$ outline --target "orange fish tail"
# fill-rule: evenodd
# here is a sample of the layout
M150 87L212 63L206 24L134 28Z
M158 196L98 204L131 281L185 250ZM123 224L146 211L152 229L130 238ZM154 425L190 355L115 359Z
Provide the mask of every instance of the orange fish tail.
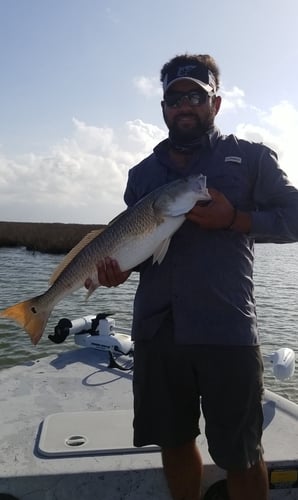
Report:
M21 302L6 309L0 313L0 317L8 318L18 323L29 335L33 344L36 345L40 339L45 329L51 311L45 310L40 310L39 312L36 306L36 301L34 298L23 302Z

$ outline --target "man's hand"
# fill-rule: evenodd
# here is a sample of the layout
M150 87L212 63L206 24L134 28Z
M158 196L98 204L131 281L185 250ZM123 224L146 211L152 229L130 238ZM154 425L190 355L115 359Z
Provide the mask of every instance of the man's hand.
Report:
M186 216L186 218L196 223L201 227L205 229L225 229L229 227L233 220L235 211L233 206L225 196L225 195L214 189L210 188L208 191L212 199L208 204L203 206L198 203Z
M99 285L110 287L115 287L124 282L125 282L131 273L131 271L127 271L123 272L120 269L117 261L107 257L102 261L97 264L98 274L98 279ZM92 281L88 278L85 282L85 286L88 290L91 285L92 285Z

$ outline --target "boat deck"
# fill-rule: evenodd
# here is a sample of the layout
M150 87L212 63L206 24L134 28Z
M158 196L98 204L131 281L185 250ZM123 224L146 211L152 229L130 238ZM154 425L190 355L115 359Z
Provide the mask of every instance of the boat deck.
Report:
M108 368L108 354L89 348L82 348L38 360L28 364L0 371L1 395L1 422L0 493L9 493L21 500L96 500L122 500L170 499L161 468L160 454L157 447L137 449L132 446L132 394L131 389L132 373ZM298 473L298 406L266 390L264 405L265 420L263 445L265 449L265 457L274 489L270 491L270 499L298 500L298 488L292 488ZM224 472L216 467L209 456L204 433L198 439L205 465L204 488L224 477Z

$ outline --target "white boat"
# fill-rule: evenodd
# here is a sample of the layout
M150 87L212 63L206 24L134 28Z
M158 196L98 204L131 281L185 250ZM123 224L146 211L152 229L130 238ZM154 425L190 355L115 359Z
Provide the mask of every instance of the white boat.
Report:
M159 450L157 446L134 448L132 444L132 360L133 344L127 332L116 328L113 318L89 316L74 321L66 320L58 324L52 338L59 343L69 335L74 335L75 343L80 345L72 350L0 371L1 395L1 417L0 500L119 500L165 500L170 498L163 474ZM263 441L270 482L270 500L298 500L298 405L266 389L264 400L264 434ZM204 460L204 484L205 500L223 500L228 497L218 492L224 485L225 473L213 463L208 453L205 436L204 432L197 438ZM293 351L284 347L265 360L271 364L276 377L284 380L294 373L295 357ZM203 432L204 422L200 424Z

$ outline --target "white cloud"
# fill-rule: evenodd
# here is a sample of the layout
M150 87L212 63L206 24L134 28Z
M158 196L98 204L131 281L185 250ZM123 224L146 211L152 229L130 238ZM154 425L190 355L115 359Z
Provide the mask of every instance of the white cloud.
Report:
M290 103L286 101L282 101L267 111L256 111L256 119L254 123L240 123L236 129L236 135L246 139L258 142L262 142L272 148L278 153L280 165L287 174L293 183L298 187L298 175L297 160L296 143L298 135L298 110Z
M165 137L165 131L155 125L146 123L139 119L128 121L117 129L89 125L75 118L73 122L73 132L71 136L54 145L46 156L33 153L12 158L0 154L0 220L93 223L106 223L124 209L123 194L127 178L128 169L150 154L154 146ZM298 135L298 111L289 102L283 101L268 110L259 110L246 104L242 92L235 87L232 91L226 93L231 104L224 109L223 118L228 120L230 116L237 120L234 131L239 137L262 142L270 146L278 152L281 165L293 183L298 186L298 169L296 165L296 139ZM244 121L243 117L248 115L249 119Z
M140 93L146 97L155 97L157 96L162 97L162 93L161 84L158 78L156 77L152 77L138 76L133 79L133 83L136 88Z
M165 131L154 125L145 123L138 119L136 120L127 122L128 134L128 139L131 143L136 145L139 152L144 150L149 151L153 149L157 142L159 142L165 138Z
M222 111L242 109L246 108L247 106L245 102L245 95L244 91L240 89L236 86L235 86L230 90L226 90L223 87L220 93L221 94L223 98L221 106Z
M4 156L0 157L0 220L73 222L92 223L106 223L118 214L124 208L123 193L126 182L128 169L138 162L152 151L152 147L164 137L164 132L157 127L138 120L127 122L117 135L112 129L90 126L74 118L74 130L73 135L53 147L49 154L44 156L32 154L9 159ZM122 142L126 147L121 147Z

